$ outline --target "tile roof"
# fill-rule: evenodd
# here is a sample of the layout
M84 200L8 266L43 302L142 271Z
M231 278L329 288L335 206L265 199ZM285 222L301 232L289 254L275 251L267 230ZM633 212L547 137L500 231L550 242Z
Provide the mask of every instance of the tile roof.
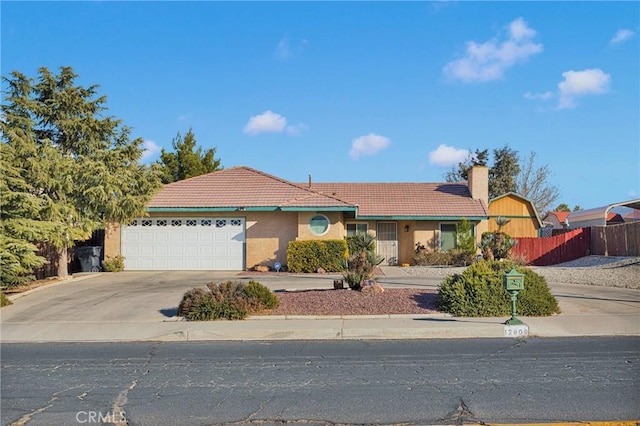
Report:
M298 207L348 208L353 206L338 199L318 194L279 178L248 167L238 166L176 182L166 185L156 194L148 205L149 208L216 208L287 207L291 208Z
M244 166L238 166L165 185L153 198L147 207L151 209L211 208L222 209L254 208L291 209L318 208L352 210L357 206L358 217L437 217L488 216L488 209L480 200L473 200L465 183L329 183L295 184L269 174Z
M434 216L441 217L488 216L488 210L482 201L472 199L466 183L313 183L310 189L341 199L358 206L358 217L387 217L392 216L419 217Z
M565 221L571 212L559 211L551 211L547 214L550 215L555 215L559 223L561 223L565 222Z

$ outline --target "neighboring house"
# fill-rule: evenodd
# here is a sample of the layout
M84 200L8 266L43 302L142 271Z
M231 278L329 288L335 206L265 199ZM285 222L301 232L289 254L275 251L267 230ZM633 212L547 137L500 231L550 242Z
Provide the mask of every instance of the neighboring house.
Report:
M625 222L622 216L618 213L613 212L609 212L607 215L606 223L607 225L611 225L620 224Z
M568 216L569 228L572 229L582 228L594 226L606 226L609 222L609 218L614 219L613 225L622 222L615 222L615 218L615 217L610 216L611 210L618 207L623 207L636 210L640 210L640 199L626 201L617 203L613 203L605 206L584 210L577 211L573 212Z
M501 196L494 198L489 201L489 231L498 231L498 226L494 218L501 217L509 219L509 223L502 228L502 231L513 237L519 238L524 237L538 237L540 229L543 225L532 201L516 193L510 192Z
M627 222L631 222L640 221L640 210L633 210L633 211L626 213L623 217L624 221Z
M487 230L488 172L486 167L475 167L470 171L468 183L320 183L296 184L248 167L239 166L165 185L147 206L148 217L135 219L129 225L109 224L105 237L105 255L111 257L122 254L125 258L125 270L247 270L259 265L273 266L276 261L286 265L288 243L295 240L340 239L357 232L371 232L377 236L377 251L391 264L412 262L417 242L446 249L454 244L456 223L465 217L476 226L476 236Z
M552 224L553 229L568 229L568 218L571 212L559 211L550 211L544 218L542 222Z

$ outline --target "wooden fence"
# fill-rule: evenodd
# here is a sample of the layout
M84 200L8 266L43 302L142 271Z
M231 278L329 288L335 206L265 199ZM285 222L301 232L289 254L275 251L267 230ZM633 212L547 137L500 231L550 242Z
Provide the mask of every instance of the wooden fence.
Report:
M573 260L588 255L590 250L591 234L590 228L578 229L555 236L546 238L515 238L517 243L512 250L512 254L522 256L527 259L528 263L537 266L544 266L556 264Z
M616 256L640 256L640 221L616 225L602 226L595 226L591 228L591 254L595 255Z

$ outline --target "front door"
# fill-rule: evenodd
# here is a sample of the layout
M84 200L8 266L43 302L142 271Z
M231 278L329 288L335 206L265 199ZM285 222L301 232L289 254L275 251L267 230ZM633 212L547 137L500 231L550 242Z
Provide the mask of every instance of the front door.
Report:
M378 222L377 227L377 239L376 243L377 249L377 253L385 258L384 262L390 265L396 265L398 253L397 244L397 222Z

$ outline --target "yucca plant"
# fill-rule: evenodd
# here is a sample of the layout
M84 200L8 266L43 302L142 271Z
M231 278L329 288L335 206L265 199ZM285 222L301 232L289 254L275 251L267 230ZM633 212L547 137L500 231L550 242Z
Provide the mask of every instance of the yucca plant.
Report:
M375 268L384 261L385 258L375 253L375 238L372 234L366 233L360 233L350 238L349 243L350 250L349 257L346 263L346 268L343 274L345 280L351 289L356 290L361 290L363 281L374 279Z

